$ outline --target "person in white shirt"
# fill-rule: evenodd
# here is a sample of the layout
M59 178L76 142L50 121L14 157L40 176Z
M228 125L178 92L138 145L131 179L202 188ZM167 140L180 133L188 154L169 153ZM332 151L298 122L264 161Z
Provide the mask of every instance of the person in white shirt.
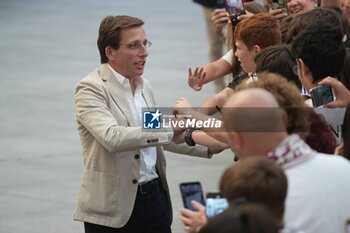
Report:
M84 174L74 219L84 223L86 233L102 233L106 232L131 233L171 233L172 214L170 198L165 172L166 164L163 148L174 152L209 158L211 153L204 147L189 147L185 145L176 145L171 141L172 133L157 131L147 132L142 129L142 108L150 109L155 108L156 104L151 87L148 81L142 77L148 55L148 49L151 45L142 26L144 22L140 19L128 16L107 16L101 21L97 43L100 53L102 65L78 82L75 93L75 107L76 119L81 142L84 161ZM160 116L158 111L152 114L155 120Z

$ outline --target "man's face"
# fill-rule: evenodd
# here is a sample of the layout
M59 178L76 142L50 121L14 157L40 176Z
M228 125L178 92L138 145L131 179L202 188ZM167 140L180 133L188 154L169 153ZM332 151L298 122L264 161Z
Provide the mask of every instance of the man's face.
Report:
M304 12L309 11L317 7L317 0L287 0L287 5L288 11L290 15L295 15Z
M117 49L112 49L111 55L109 58L109 63L113 69L128 79L132 79L140 76L144 73L144 69L146 61L148 54L147 47L144 45L147 44L147 39L143 27L133 27L135 28L123 29L121 35L120 47ZM135 47L133 49L132 45L139 45Z
M255 72L256 68L256 65L254 61L254 56L255 58L256 52L255 53L254 49L250 50L248 48L244 42L240 40L236 40L235 45L236 43L236 51L234 55L237 57L241 64L241 66L244 72L248 73Z

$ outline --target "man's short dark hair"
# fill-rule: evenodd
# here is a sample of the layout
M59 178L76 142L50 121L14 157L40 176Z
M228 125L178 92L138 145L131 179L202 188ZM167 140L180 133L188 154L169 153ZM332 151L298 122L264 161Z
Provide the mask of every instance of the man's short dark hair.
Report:
M319 7L311 10L294 16L288 25L288 28L286 33L284 43L291 44L294 38L300 33L311 25L318 24L322 22L327 23L331 25L335 28L339 28L345 35L344 30L348 27L346 26L344 27L342 23L342 14L337 11L339 8L333 7L335 8L327 7Z
M101 60L101 64L109 62L105 53L105 49L108 45L115 49L119 49L119 44L121 40L121 33L123 29L142 26L145 23L141 19L124 15L119 16L106 16L101 22L99 29L99 33L97 41L98 48L100 53Z
M343 67L345 54L345 47L342 42L343 36L342 32L339 27L336 28L327 23L321 22L320 23L311 25L298 35L297 35L292 44L292 52L295 58L301 58L311 72L313 79L313 83L317 82L322 79L328 76L337 77Z

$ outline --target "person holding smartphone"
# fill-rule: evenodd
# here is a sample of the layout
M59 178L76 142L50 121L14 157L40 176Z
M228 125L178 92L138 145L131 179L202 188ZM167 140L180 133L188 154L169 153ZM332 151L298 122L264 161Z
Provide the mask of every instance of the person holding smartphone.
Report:
M343 232L345 224L344 220L350 217L350 208L347 196L350 196L350 191L347 179L350 169L350 163L342 157L317 152L309 147L297 132L308 132L307 115L294 110L302 108L304 101L297 88L285 80L286 86L281 86L282 78L265 72L266 80L276 79L273 86L270 80L268 86L282 104L290 103L293 107L287 108L283 111L271 111L272 115L260 116L263 112L256 109L278 109L275 98L271 98L271 93L261 90L262 86L252 84L262 83L263 77L247 85L243 83L238 91L229 98L221 111L223 123L227 134L226 141L239 158L241 163L246 158L262 155L274 161L286 171L288 179L293 184L288 194L285 219L287 226L295 227L306 232L314 233ZM196 224L203 222L205 207L193 202L198 211L194 212L187 210L183 214L185 218L182 222L191 229L195 229ZM323 203L329 192L339 196L333 198L331 203ZM286 124L287 118L295 120L299 123L290 128L285 126L291 126L290 122ZM253 109L254 114L244 115L243 109ZM253 127L257 132L248 131L243 127ZM306 206L310 211L304 212ZM295 126L299 125L298 130ZM239 113L238 117L235 113ZM319 212L315 215L315 211ZM258 129L265 129L264 131Z
M283 226L283 218L285 201L287 193L287 179L282 169L276 164L274 162L262 157L253 157L241 161L232 165L224 171L219 182L220 193L228 202L231 208L247 204L260 204L267 208L268 212L273 218L273 225L276 229ZM207 219L204 206L199 203L194 201L193 203L197 210L198 211L193 211L183 208L181 210L181 219L185 227L188 232L198 232L211 218Z
M350 104L350 90L349 90L338 80L332 77L326 77L326 78L322 80L317 84L320 85L327 85L331 86L335 97L335 100L331 102L325 104L324 107L329 108L343 108Z
M294 39L291 46L291 50L293 54L297 59L298 71L298 76L301 82L307 91L309 91L317 86L320 81L328 76L334 77L338 77L343 68L345 55L345 47L342 41L343 39L343 33L339 27L333 27L329 24L323 21L311 25L299 33Z

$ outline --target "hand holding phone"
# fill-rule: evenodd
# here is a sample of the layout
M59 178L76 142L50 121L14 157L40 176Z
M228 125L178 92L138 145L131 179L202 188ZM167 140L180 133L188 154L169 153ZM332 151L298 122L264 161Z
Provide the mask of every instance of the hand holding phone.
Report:
M197 210L193 208L191 201L194 200L204 205L204 200L202 188L200 182L186 182L180 184L180 188L182 199L183 199L184 207L194 211L196 211Z
M316 87L315 87L310 90L310 93L312 101L314 107L317 107L333 101L334 99L331 87L328 85L321 85Z
M282 9L283 12L288 13L287 7L286 0L272 0L272 1L271 5L272 9Z
M226 11L229 13L230 19L231 22L233 26L236 26L238 24L239 20L238 21L238 16L243 15L245 14L245 10L243 2L243 0L224 0L225 6Z

